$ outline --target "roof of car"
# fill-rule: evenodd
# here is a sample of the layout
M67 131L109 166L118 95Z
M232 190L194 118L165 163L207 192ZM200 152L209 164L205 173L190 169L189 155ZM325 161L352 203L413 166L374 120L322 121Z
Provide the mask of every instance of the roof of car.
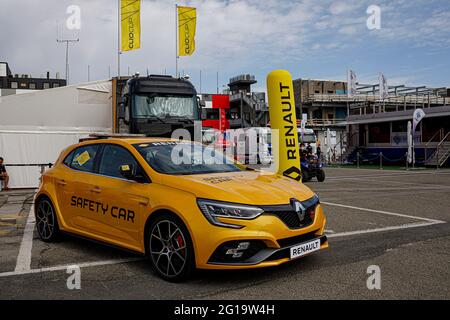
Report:
M172 142L179 141L178 139L162 138L153 137L131 138L130 138L105 137L107 138L89 139L82 142L86 142L87 144L98 143L111 143L124 142L131 145L136 144L141 144L159 142Z

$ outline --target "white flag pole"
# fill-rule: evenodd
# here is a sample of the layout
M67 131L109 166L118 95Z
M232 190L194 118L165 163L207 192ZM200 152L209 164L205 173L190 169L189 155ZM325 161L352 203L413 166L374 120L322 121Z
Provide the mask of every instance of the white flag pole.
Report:
M121 46L121 0L118 0L118 76L120 79L120 64Z
M178 26L178 6L179 5L175 4L175 40L176 66L176 70L175 77L178 78L178 62L179 58L178 53L178 31L179 33Z

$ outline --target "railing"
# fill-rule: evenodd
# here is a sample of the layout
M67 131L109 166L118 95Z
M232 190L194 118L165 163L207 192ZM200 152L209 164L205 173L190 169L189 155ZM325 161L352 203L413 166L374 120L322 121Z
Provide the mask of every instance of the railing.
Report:
M306 125L309 126L319 126L334 125L339 124L345 121L347 119L343 118L338 118L340 119L308 119Z
M340 157L341 165L343 162L343 153L344 155L343 149L344 141L346 141L345 148L346 146L346 152L348 151L349 145L350 142L352 138L358 134L360 134L358 132L354 132L349 136L347 133L342 136L341 137L339 141L333 147L328 150L328 159L329 163L334 162L335 162L337 158L336 153L336 149L339 145L340 147Z
M435 133L429 140L425 145L424 147L425 151L425 160L427 163L428 159L428 151L429 145L433 142L438 142L442 141L444 133L444 129L442 128L435 132ZM432 141L438 136L439 134L439 140L437 141ZM432 156L431 154L430 158Z
M254 75L244 74L242 75L236 76L230 79L230 83L233 83L239 81L253 81L255 80L255 76Z
M51 168L52 168L53 164L51 163L48 163L44 164L5 164L5 167L40 167L40 172L41 174L44 173L46 167Z
M437 146L436 155L437 168L438 167L440 167L447 159L449 155L448 154L448 148L443 147L444 143L449 142L447 141L450 136L450 131L449 131ZM443 156L442 159L438 157L441 149L447 150L447 152L446 153L441 156Z
M306 100L312 102L316 101L333 102L363 102L370 101L368 102L389 103L397 103L434 104L445 105L450 104L450 97L445 97L422 95L411 95L395 96L391 96L387 98L383 101L379 96L375 95L357 95L350 97L344 94L312 94L308 96L307 95Z

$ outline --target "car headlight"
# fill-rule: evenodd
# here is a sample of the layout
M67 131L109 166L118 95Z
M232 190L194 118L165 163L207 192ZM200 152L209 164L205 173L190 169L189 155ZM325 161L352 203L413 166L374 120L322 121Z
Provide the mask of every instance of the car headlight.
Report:
M227 218L245 220L250 220L254 219L260 215L264 212L261 208L245 205L229 203L213 201L210 200L198 199L197 202L200 209L208 221L212 224L217 226L233 228L238 229L243 228L243 226L234 224L224 223L218 220L217 218Z

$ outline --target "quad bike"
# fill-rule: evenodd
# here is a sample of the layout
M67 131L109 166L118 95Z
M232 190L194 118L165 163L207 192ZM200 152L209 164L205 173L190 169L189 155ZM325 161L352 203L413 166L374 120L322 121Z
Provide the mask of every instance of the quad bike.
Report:
M315 156L311 156L309 157L304 157L301 161L302 182L306 182L312 180L312 178L316 177L319 182L323 182L325 179L325 173L323 169L323 165L321 161L316 157Z

